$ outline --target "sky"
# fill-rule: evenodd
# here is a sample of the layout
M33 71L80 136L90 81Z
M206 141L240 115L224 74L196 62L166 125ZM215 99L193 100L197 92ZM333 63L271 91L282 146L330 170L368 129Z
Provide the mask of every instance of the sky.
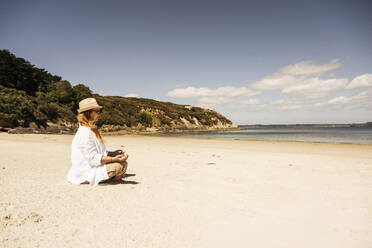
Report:
M61 77L74 85L83 83L96 93L107 95L139 97L203 107L216 110L237 124L278 124L353 123L372 121L372 1L300 1L264 1L202 1L66 1L16 1L0 0L0 49L7 49L19 57L23 57L35 65Z

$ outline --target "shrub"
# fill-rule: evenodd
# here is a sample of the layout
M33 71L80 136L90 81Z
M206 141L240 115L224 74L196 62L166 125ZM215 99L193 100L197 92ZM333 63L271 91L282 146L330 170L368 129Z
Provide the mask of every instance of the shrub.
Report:
M144 111L142 111L135 116L139 123L140 123L144 126L147 127L151 127L152 125L152 115Z

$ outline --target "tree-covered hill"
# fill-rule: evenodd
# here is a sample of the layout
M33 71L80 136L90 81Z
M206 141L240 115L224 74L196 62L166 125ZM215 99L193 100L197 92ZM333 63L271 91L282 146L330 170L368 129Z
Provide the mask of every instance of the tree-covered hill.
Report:
M79 101L88 97L94 97L103 108L101 116L97 124L105 131L113 131L129 129L153 129L163 130L186 129L206 129L229 128L236 127L231 121L214 111L201 108L141 98L131 98L116 96L101 96L92 92L87 86L80 84L72 86L70 82L59 76L50 74L45 70L36 67L26 60L16 56L7 50L0 50L0 128L5 129L19 127L47 128L51 126L58 127L63 127L73 130L77 125L76 115Z

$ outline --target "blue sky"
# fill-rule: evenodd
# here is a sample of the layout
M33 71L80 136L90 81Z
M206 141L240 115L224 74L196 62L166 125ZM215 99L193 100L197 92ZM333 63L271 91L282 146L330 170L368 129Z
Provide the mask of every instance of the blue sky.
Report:
M372 103L372 4L366 1L200 1L0 1L0 49L6 49L42 68L61 76L73 84L84 83L95 92L105 95L134 96L194 105L215 109L238 124L323 123L343 123L371 121Z

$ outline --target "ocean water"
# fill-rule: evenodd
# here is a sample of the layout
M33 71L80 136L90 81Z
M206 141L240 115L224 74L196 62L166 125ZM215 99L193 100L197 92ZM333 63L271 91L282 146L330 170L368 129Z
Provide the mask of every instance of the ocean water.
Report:
M314 128L307 127L299 128L286 128L249 128L242 130L211 132L183 133L178 133L156 134L156 136L182 137L195 138L219 139L242 140L276 141L288 141L311 142L340 143L367 144L372 144L372 128L354 128L348 127L326 128L322 128L318 127Z

